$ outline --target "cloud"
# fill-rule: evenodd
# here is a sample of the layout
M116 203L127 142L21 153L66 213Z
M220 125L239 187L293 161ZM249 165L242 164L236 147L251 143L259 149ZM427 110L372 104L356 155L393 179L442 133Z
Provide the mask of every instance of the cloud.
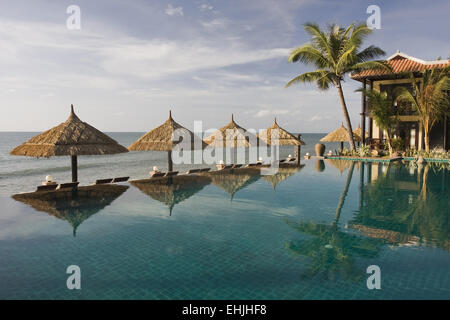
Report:
M222 29L226 28L229 23L229 20L222 18L218 18L210 21L202 21L201 24L203 27L211 31L217 30L218 29Z
M184 14L182 6L174 8L176 7L174 7L170 4L167 5L169 6L165 9L165 13L170 16L183 16Z
M201 4L199 7L200 10L202 11L213 10L213 6L209 4L204 3L206 4Z
M255 115L255 117L260 118L270 116L270 115L274 116L288 114L290 113L290 111L285 109L277 109L271 110L266 109L262 110L259 110Z

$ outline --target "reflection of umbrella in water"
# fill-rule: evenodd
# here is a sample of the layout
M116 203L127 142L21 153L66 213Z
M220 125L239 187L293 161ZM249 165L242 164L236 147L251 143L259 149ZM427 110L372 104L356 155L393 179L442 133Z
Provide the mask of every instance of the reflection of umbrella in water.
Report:
M73 235L76 236L76 231L79 225L93 215L97 213L109 205L130 187L122 185L98 185L92 186L79 187L76 191L68 190L62 190L43 192L22 193L11 196L16 200L24 203L34 208L35 210L44 212L57 218L67 221L73 228Z
M71 155L72 173L72 182L78 182L77 156L82 155L107 155L128 152L127 149L105 134L88 124L80 120L74 112L73 105L71 105L71 113L68 119L63 123L34 137L13 149L10 153L12 155L18 155L36 157L67 156Z
M211 180L209 177L201 175L184 175L182 176L176 176L166 179L156 179L143 182L135 181L130 182L133 186L137 187L140 191L148 195L155 200L162 202L169 207L170 216L175 205L189 198L203 189L206 185L210 184Z
M359 163L355 163L355 161L350 160L332 159L325 159L325 162L333 166L339 170L341 174L346 170L352 167L353 163L354 164L358 167Z
M213 183L214 184L225 191L230 195L230 199L233 200L234 194L239 191L247 187L258 180L261 176L259 170L249 169L239 169L232 172L226 172L216 171L209 174L210 177Z
M266 175L262 176L262 178L272 184L274 190L276 189L276 185L281 182L285 180L291 176L295 174L302 169L305 165L295 166L291 165L293 166L285 167L279 167L277 173L276 173L272 175Z

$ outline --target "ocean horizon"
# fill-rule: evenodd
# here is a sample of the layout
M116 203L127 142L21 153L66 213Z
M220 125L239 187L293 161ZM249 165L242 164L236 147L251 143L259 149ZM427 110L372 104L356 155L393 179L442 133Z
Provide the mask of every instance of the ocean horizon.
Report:
M71 165L69 156L62 156L47 158L39 158L20 156L13 156L8 153L13 149L40 132L0 131L0 196L6 196L21 192L32 191L45 180L45 175L50 175L59 183L71 181ZM81 185L91 184L97 179L128 176L132 179L148 177L148 173L155 165L163 171L167 171L167 153L159 151L149 151L145 152L132 152L112 155L92 156L78 156L78 176ZM145 132L104 132L126 148ZM306 153L314 154L314 146L327 133L303 133L301 137L306 144L300 148L302 156ZM214 167L206 164L174 164L174 170L184 172L191 168L208 167ZM293 147L283 145L280 149L280 159L294 153ZM339 149L339 143L325 143L326 151Z

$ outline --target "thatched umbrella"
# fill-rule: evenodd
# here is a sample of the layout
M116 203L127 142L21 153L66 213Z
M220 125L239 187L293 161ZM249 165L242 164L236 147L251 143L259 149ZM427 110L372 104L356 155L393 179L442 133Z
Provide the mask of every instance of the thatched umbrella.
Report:
M233 113L230 122L226 125L213 133L209 136L204 139L204 142L208 145L215 147L223 148L228 147L235 147L233 148L242 147L250 147L251 145L249 141L251 136L256 143L256 137L245 129L238 125L234 120Z
M290 145L294 146L294 152L298 165L300 162L300 151L301 145L305 145L305 141L301 140L300 135L295 136L279 126L275 117L274 122L272 126L267 129L263 130L259 133L258 138L265 142L268 145ZM277 141L272 141L272 134L277 137Z
M133 181L129 182L134 186L137 187L140 191L154 199L163 203L169 207L170 216L175 205L189 198L201 190L207 185L211 183L211 179L207 176L199 175L185 175L181 176L175 176L168 179L163 178L145 181Z
M273 189L275 190L278 183L279 183L285 180L291 176L295 174L302 169L305 165L297 166L291 165L289 166L283 167L279 167L277 173L273 175L266 175L262 176L262 178L272 184Z
M80 120L74 112L73 104L71 106L71 112L69 118L63 123L34 137L13 149L10 153L12 155L18 155L36 157L67 156L71 156L72 172L72 182L78 182L77 165L77 156L82 155L104 155L128 152L127 149L105 134L88 124Z
M127 185L100 185L79 187L76 192L69 190L62 190L42 192L21 193L11 196L16 200L26 204L38 211L42 211L59 219L67 221L73 228L73 236L76 236L76 232L79 225L90 217L109 205L129 188Z
M319 141L324 142L340 142L341 144L341 150L343 150L343 146L344 142L349 140L349 134L347 129L341 123L341 126L324 137ZM361 141L361 139L353 133L353 137L355 141Z
M171 111L169 111L169 118L160 126L151 130L142 136L128 147L128 150L133 151L168 151L168 171L173 171L172 152L176 147L180 147L184 149L194 150L196 148L202 148L206 146L203 141L192 132L174 121L172 117ZM189 137L189 140L180 145L183 140L183 137ZM176 135L179 137L178 140L174 140Z
M362 129L359 123L358 126L353 132L354 136L358 137L359 141L358 142L362 141ZM368 133L366 130L365 134L365 138L368 138Z
M208 174L215 185L227 192L230 196L231 202L236 192L243 189L247 187L258 180L261 176L259 170L251 169L237 169L232 172L224 171L215 171Z

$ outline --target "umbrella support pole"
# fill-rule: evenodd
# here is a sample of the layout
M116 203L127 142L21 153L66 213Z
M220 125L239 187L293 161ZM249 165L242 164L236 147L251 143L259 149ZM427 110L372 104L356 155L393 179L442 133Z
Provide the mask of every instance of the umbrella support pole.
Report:
M341 141L341 151L343 151L344 147L344 142Z
M169 152L168 150L168 171L173 171L172 153L171 149Z
M72 174L72 182L76 182L78 181L77 168L77 156L71 156L71 160Z
M295 161L296 165L300 165L301 150L301 146L299 145L295 145L294 148L294 153Z

